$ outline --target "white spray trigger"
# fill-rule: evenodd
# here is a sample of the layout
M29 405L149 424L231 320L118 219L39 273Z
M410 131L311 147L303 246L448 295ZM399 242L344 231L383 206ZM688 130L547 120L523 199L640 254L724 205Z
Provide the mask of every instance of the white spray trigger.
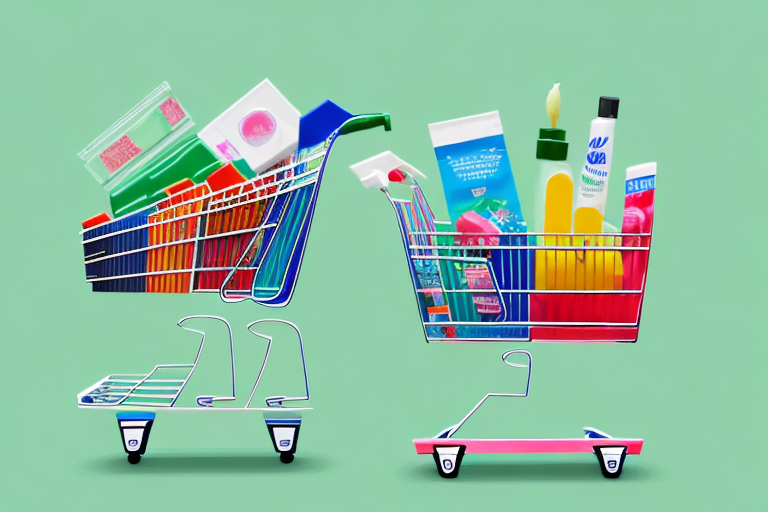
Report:
M351 166L350 168L360 180L365 188L371 188L375 186L381 189L387 188L389 184L389 173L393 170L398 169L411 175L415 175L420 177L426 179L426 176L415 168L396 156L390 151L386 151Z

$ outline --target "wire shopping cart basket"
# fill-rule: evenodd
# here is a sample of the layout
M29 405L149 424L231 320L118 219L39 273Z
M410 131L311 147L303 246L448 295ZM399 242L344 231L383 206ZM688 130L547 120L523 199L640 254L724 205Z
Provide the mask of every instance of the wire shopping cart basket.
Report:
M85 222L82 237L87 282L92 284L93 291L167 293L218 292L223 300L229 302L251 299L261 305L279 307L287 305L291 299L299 272L326 163L334 143L339 136L379 126L391 130L389 114L351 115L329 100L301 118L299 149L291 158L269 171L245 181L231 164L224 165L199 185L187 180L167 190L168 198L111 221L102 215Z
M550 233L461 233L454 230L450 222L436 220L427 200L410 167L397 169L395 182L410 183L411 197L407 199L394 198L389 189L390 178L369 176L385 194L395 211L427 342L532 341L581 342L633 342L637 340L648 266L652 228L645 233L600 233L596 234Z

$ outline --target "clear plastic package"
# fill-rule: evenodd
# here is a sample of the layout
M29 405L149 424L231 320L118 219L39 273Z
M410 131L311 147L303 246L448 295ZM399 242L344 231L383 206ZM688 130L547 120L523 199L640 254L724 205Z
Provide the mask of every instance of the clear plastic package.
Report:
M192 133L194 122L175 97L168 83L163 83L77 155L85 162L86 167L106 190L110 190L165 149L183 137Z

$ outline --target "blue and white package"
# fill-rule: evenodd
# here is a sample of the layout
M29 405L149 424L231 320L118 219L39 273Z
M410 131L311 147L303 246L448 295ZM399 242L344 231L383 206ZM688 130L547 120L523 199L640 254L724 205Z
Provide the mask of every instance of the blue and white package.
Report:
M430 124L429 129L439 168L450 219L453 224L466 212L473 211L491 220L506 233L522 233L527 231L527 225L523 218L510 163L503 135L503 129L498 111Z
M514 247L527 246L527 225L523 217L503 133L503 129L498 111L431 124L429 130L438 163L450 219L455 227L461 217L472 210L503 232L499 236L499 249L491 251L489 262L497 278L515 292L527 290L532 276L531 251ZM527 322L529 318L528 293L506 293L502 295L503 311L497 318L481 318L473 321L494 321ZM529 336L528 326L501 327L480 325L456 328L453 334L457 337L497 337L525 339ZM473 225L472 216L465 216L466 224ZM476 315L476 309L472 307L470 316Z

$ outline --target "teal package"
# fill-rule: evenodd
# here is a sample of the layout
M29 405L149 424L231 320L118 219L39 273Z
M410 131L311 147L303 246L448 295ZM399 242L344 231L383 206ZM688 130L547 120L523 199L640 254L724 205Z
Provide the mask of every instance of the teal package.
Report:
M527 232L527 226L524 220L503 135L494 135L473 140L440 146L435 149L450 219L453 224L466 212L474 211L496 224L503 232Z

